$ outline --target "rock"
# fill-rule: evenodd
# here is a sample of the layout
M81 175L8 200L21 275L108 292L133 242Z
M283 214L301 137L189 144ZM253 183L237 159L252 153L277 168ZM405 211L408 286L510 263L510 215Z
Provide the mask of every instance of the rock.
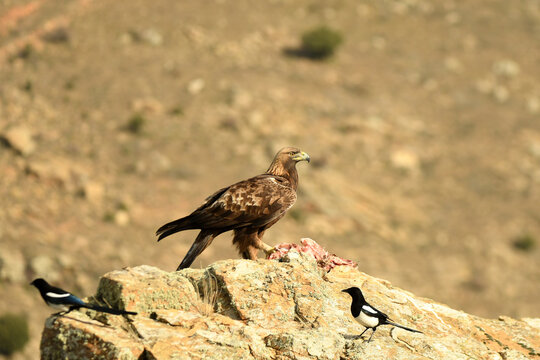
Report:
M230 99L230 101L233 108L242 109L248 108L252 103L253 102L253 98L251 94L247 91L240 89L234 88L230 90L231 101Z
M166 171L170 170L172 166L171 161L168 157L160 152L156 151L155 151L150 154L150 166L152 170L157 171Z
M1 248L0 251L0 281L6 281L14 283L20 283L25 282L25 265L26 267L25 260L23 254L19 251L15 249Z
M456 73L457 73L461 72L462 68L462 63L457 58L453 57L447 57L444 61L445 68L450 71Z
M229 260L216 262L205 269L187 269L170 273L145 265L111 272L103 276L95 298L116 308L138 311L138 315L129 318L100 314L87 310L72 313L69 317L46 320L41 343L41 358L160 359L392 359L426 358L439 359L523 359L538 354L540 332L537 319L517 320L504 317L498 320L475 317L394 287L387 281L369 276L350 266L337 266L329 272L323 271L308 253L300 253L293 261L283 262L268 260ZM367 299L399 323L422 330L425 334L417 334L388 326L379 328L371 343L352 337L364 330L350 315L350 297L340 291L351 286L361 286ZM205 283L215 284L203 291Z
M395 150L391 155L391 162L394 167L398 169L407 171L411 172L415 172L419 170L419 166L420 162L418 156L415 152L405 149Z
M190 94L195 95L199 93L203 90L205 86L205 81L202 79L200 77L189 82L187 89Z
M70 313L69 317L62 317L62 324L58 321L49 318L42 335L41 344L41 359L44 360L48 359L52 360L61 358L84 359L143 359L142 355L144 350L144 346L132 339L132 335L119 327L107 327L98 321L90 319L82 313ZM88 331L90 327L95 327L94 331ZM58 351L59 346L62 350ZM59 354L65 354L65 357Z
M139 33L133 30L130 31L122 33L119 37L119 42L123 45L130 45L136 42L140 42L141 41L141 37Z
M163 37L161 33L155 29L151 28L147 29L142 32L142 39L146 41L148 43L152 45L157 46L162 45L163 41Z
M269 131L273 130L272 126L269 125L267 121L265 121L265 118L263 113L259 111L252 111L247 115L248 122L251 127L255 129L262 130L268 128ZM263 126L267 124L267 127Z
M6 141L8 145L20 154L25 156L29 155L35 151L36 145L33 139L32 133L30 129L23 125L11 127L2 134L2 138Z
M71 185L74 172L74 170L69 160L60 158L52 158L54 159L32 161L27 164L26 171L30 174L35 176L41 180L45 181L49 181L57 184L63 186Z
M208 39L208 35L203 28L194 26L190 26L185 28L185 34L188 39L194 43L199 45L200 44L205 43Z
M140 98L132 101L131 106L133 113L155 114L159 115L163 113L163 104L158 100L154 98Z
M70 34L66 23L52 23L45 31L41 37L45 41L52 43L65 43L69 42L70 38Z
M481 93L485 94L489 94L492 93L496 85L495 79L491 77L487 77L476 81L475 88Z
M508 59L504 59L506 60L501 60L494 63L493 66L493 73L500 76L509 77L514 77L520 73L520 67L515 61Z
M121 226L125 226L128 225L130 221L130 217L128 212L124 210L119 210L114 213L114 221L117 225Z
M62 269L73 270L77 267L78 264L74 258L68 254L64 253L58 255L58 264Z
M455 25L461 22L461 16L458 12L452 11L454 12L449 12L445 17L446 21L451 25Z
M119 40L123 45L130 45L134 43L139 43L143 41L154 46L159 46L163 44L163 37L161 33L157 30L152 28L148 28L141 32L135 30L131 30L120 35Z
M510 95L510 93L506 86L501 85L497 85L493 90L493 95L498 102L502 103L506 102L509 99Z
M339 359L336 355L341 353L345 346L346 341L344 337L338 333L327 328L319 329L297 330L286 332L271 334L265 338L265 342L268 347L276 351L281 356L292 359Z
M535 328L540 330L540 318L523 318L522 321L526 322L526 323Z
M104 198L105 190L104 186L100 183L93 181L88 181L83 185L82 190L82 196L90 202L96 204L100 204Z
M540 139L538 140L531 140L529 144L528 143L528 147L530 154L534 156L535 158L540 159Z
M160 309L193 311L197 302L197 295L191 282L189 277L175 275L181 273L169 273L153 267L144 265L132 269L115 271L109 273L102 277L98 290L98 296L104 299L109 299L108 303L112 306L130 309L149 316L152 313ZM145 279L145 287L147 291L140 292L141 279Z

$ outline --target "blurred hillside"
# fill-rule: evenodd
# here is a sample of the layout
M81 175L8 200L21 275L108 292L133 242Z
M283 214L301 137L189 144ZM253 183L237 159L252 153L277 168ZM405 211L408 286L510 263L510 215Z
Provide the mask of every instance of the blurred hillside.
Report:
M304 235L315 239L330 251L358 262L361 271L479 316L540 317L540 46L540 3L536 0L509 2L502 0L464 2L319 0L315 1L202 1L8 0L0 2L0 267L1 311L28 312L33 340L21 357L35 358L43 322L49 313L28 281L38 275L80 295L93 294L100 274L123 267L144 264L174 270L196 236L196 231L180 233L157 244L153 235L158 226L189 213L216 189L265 171L276 150L285 145L296 145L311 155L312 164L299 164L299 200L287 216L265 234L266 243L297 242ZM332 59L320 62L293 55L303 32L323 23L341 32L344 42ZM227 233L216 239L200 258L200 267L219 259L238 258Z

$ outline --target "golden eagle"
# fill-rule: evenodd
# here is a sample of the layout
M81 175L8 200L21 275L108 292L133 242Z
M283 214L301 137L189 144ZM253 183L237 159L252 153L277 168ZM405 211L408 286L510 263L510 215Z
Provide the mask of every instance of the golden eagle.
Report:
M243 258L255 260L259 249L268 254L274 251L274 248L264 243L262 238L265 231L283 217L285 213L296 201L296 191L298 183L298 175L295 164L300 161L310 161L309 155L293 147L287 147L278 151L268 169L265 173L239 182L219 190L207 198L203 204L189 215L164 225L157 230L158 241L177 232L190 229L197 229L201 230L188 252L176 270L189 267L198 255L208 247L215 237L226 231L234 230L233 243L237 245L239 252Z

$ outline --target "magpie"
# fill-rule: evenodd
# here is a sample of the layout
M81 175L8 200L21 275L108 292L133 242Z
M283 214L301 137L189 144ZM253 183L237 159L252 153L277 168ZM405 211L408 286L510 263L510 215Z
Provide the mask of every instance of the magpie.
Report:
M48 306L62 310L54 315L64 315L74 310L81 308L87 308L93 310L115 315L136 315L136 312L127 311L109 308L87 303L74 295L62 289L52 286L43 279L39 278L32 281L30 284L36 287L39 291L41 296Z
M367 328L358 336L360 337L369 329L374 330L368 340L369 343L378 326L383 325L390 325L398 327L411 332L422 333L421 331L415 330L393 322L391 320L386 314L378 310L369 304L365 299L361 291L358 287L352 287L341 291L347 293L352 297L351 312L356 321Z

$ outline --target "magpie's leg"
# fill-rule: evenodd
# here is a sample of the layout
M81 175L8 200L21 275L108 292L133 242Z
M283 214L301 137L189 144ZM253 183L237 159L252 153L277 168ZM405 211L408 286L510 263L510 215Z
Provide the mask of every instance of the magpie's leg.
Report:
M66 311L59 311L61 312L54 313L50 316L54 316L54 320L53 318L52 323L54 325L57 319L61 316L65 315Z
M371 335L369 339L368 340L368 344L370 342L376 330L376 327L371 329L373 330Z
M55 321L57 317L64 316L74 310L78 309L79 307L72 306L67 310L65 310L52 314L52 316L56 316Z
M370 328L366 328L362 333L358 335L355 335L351 338L355 340L356 340L362 337L362 335Z
M64 316L71 312L71 311L76 310L80 308L80 306L70 306L68 310L64 310L56 313L54 313L51 315L56 317L53 320L53 324L54 324L58 317Z

